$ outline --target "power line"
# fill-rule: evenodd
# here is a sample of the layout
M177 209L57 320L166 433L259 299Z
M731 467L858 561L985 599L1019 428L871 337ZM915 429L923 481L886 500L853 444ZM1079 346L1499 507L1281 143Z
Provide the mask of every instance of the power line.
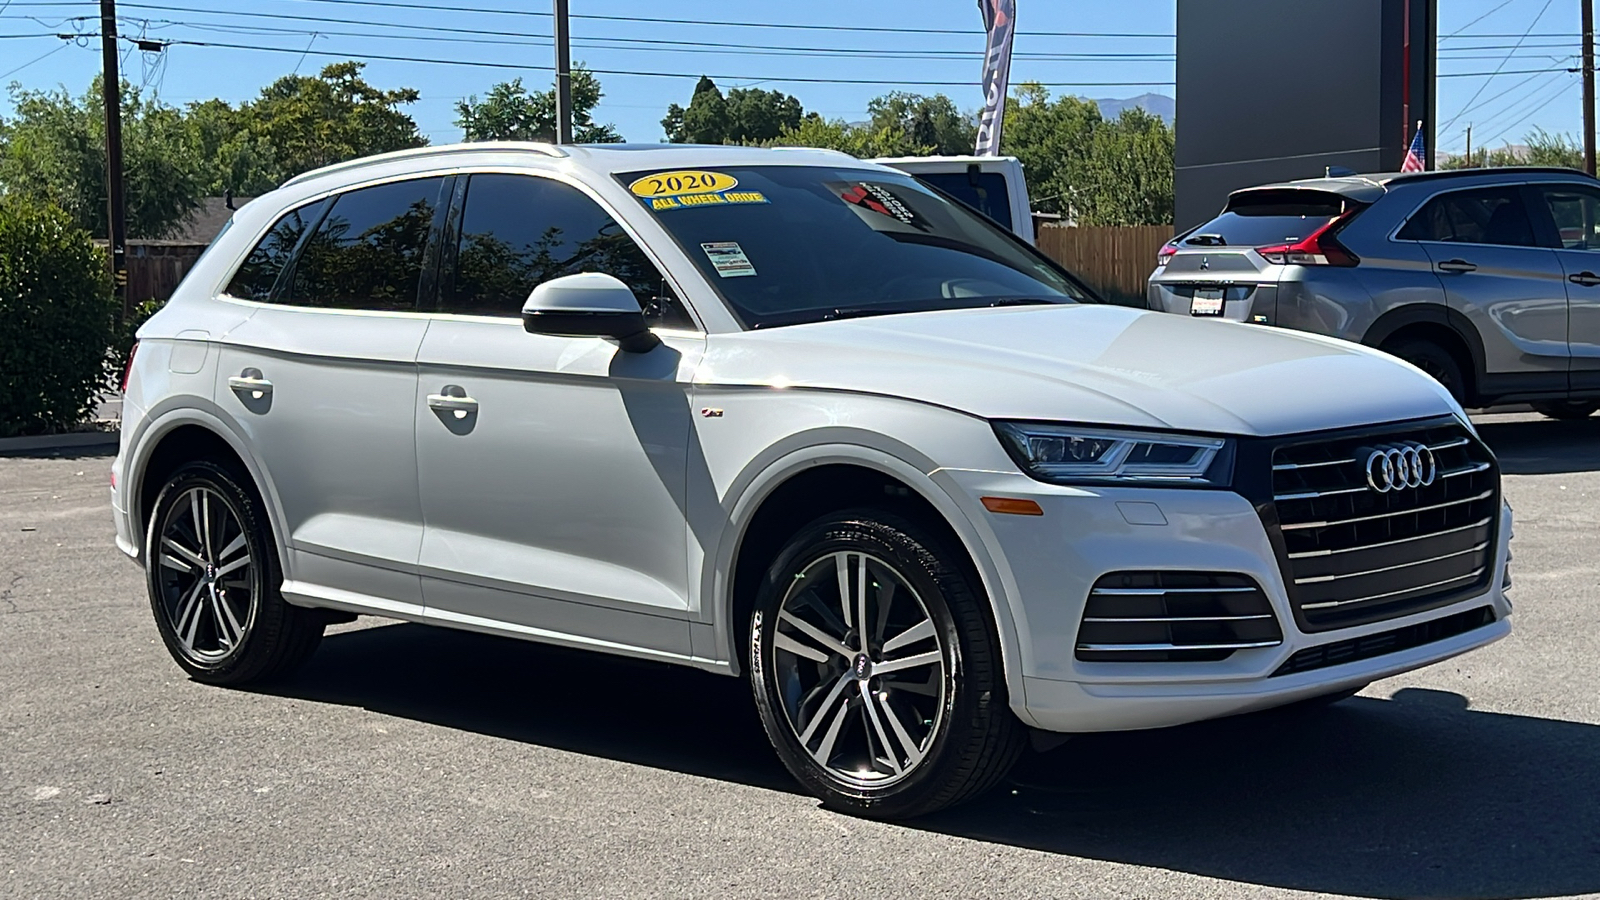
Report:
M0 74L0 79L6 78L50 56L59 51L67 48L70 44L63 42L45 53L31 60L5 72Z
M949 29L873 26L856 26L709 20L590 14L573 14L571 18L588 20L719 27L760 28L835 32L926 34L948 34L972 37L982 34L978 29ZM461 6L441 6L422 3L409 3L396 0L298 0L326 4L414 10L449 14L466 13L529 17L550 19L554 13L532 10ZM1131 39L1176 39L1174 33L1125 32L1023 31L1020 36ZM68 0L29 0L13 4L19 7L69 7L82 5ZM128 8L150 8L142 4L123 4Z
M1506 6L1510 4L1513 0L1503 0L1503 1L1483 14L1474 19L1458 30L1448 35L1441 36L1439 40L1445 40L1459 36L1465 31Z
M1496 70L1478 88L1473 95L1467 102L1466 106L1470 107L1484 91L1490 81L1499 74L1516 50L1509 51ZM1527 34L1531 32L1548 9L1551 4L1552 0L1545 0L1545 4L1531 22L1523 37L1519 38L1516 43L1518 47L1526 40ZM1506 73L1510 74L1526 74L1524 73ZM1591 2L1591 0L1584 0L1584 2Z
M1476 109L1489 105L1509 93L1539 78L1540 73L1536 73L1514 84L1505 90L1475 105L1465 107L1452 118L1439 126L1439 130L1443 131L1469 113ZM1534 90L1542 89L1542 85ZM1557 77L1561 73L1554 73Z
M1485 141L1485 145L1493 142L1531 118L1551 103L1563 96L1570 85L1561 85L1562 89L1556 92L1537 106L1526 112L1523 116L1504 128L1493 137Z
M526 71L552 72L554 67L520 63L507 63L482 60L459 60L386 54L352 53L181 39L161 40L163 46L189 46L254 51L289 53L344 59L404 62ZM826 83L895 86L958 87L972 87L976 82L969 81L889 80L832 78L793 76L762 76L701 73L706 77L732 82L741 81L788 83ZM1106 87L1173 86L1172 81L1083 81L1079 82L1038 82L1047 87ZM701 77L695 73L604 69L596 68L588 70L595 74L652 77L686 78Z

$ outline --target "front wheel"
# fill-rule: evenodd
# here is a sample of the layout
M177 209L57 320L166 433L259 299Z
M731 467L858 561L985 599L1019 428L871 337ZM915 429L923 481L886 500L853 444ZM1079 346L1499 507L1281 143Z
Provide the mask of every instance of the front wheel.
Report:
M1569 401L1540 402L1531 404L1534 410L1545 416L1560 420L1580 420L1589 418L1600 406L1600 402L1592 401Z
M801 529L782 550L760 587L751 624L750 661L755 700L766 731L784 764L809 791L840 811L878 818L904 818L928 813L962 802L990 787L1007 772L1023 746L1025 732L1008 708L997 636L980 589L950 548L912 522L875 510L855 510L827 516Z
M155 501L146 542L146 571L149 597L159 633L174 660L194 679L211 684L238 685L285 673L307 659L319 643L326 623L320 611L287 605L277 590L282 579L270 530L258 500L230 470L209 461L195 461L178 468L163 487Z

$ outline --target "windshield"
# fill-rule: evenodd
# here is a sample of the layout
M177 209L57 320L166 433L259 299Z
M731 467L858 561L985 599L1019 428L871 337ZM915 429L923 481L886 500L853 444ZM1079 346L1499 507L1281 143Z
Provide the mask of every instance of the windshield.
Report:
M748 329L856 316L1030 303L1060 303L1090 300L1090 296L1050 261L979 214L942 198L906 175L851 168L762 166L632 173L617 177L677 240Z
M1326 192L1302 190L1257 190L1236 194L1231 198L1227 210L1216 218L1196 229L1183 240L1184 245L1190 247L1230 246L1255 247L1295 242L1303 239L1337 218L1348 206L1343 198Z

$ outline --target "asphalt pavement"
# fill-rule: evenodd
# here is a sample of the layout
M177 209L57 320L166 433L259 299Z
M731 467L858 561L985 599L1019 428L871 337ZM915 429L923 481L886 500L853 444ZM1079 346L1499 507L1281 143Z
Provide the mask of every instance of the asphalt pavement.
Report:
M1254 897L1320 894L1410 898L1536 897L1600 893L1600 418L1567 424L1523 414L1479 418L1507 473L1505 492L1516 510L1514 635L1488 649L1369 687L1361 696L1318 712L1268 713L1155 732L1087 736L1025 759L1006 786L978 802L909 824L868 823L828 812L797 791L767 745L741 682L713 675L375 619L335 628L311 663L290 681L256 692L205 687L187 680L158 643L138 571L112 545L105 455L0 458L0 897L952 897Z

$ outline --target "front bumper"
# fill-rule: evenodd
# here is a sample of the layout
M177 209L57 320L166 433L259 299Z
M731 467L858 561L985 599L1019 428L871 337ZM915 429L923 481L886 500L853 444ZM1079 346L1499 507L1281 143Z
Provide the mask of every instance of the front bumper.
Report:
M1010 685L1012 708L1024 722L1047 731L1084 732L1162 727L1271 707L1352 687L1437 662L1508 635L1511 606L1504 593L1511 522L1510 508L1502 506L1493 573L1485 591L1442 607L1359 626L1306 634L1297 626L1279 565L1263 523L1248 499L1228 491L1119 487L1066 487L1043 484L1018 473L942 469L940 476L987 524L988 551L995 564L1014 626L1006 650L1016 656ZM1238 651L1216 662L1089 662L1076 659L1077 634L1090 588L1104 574L1132 570L1238 572L1254 578L1266 593L1284 634L1281 645ZM1493 610L1493 623L1451 637L1367 659L1286 675L1272 675L1296 652L1447 617L1486 606ZM977 501L983 496L1023 497L1039 503L1044 516L989 515Z

